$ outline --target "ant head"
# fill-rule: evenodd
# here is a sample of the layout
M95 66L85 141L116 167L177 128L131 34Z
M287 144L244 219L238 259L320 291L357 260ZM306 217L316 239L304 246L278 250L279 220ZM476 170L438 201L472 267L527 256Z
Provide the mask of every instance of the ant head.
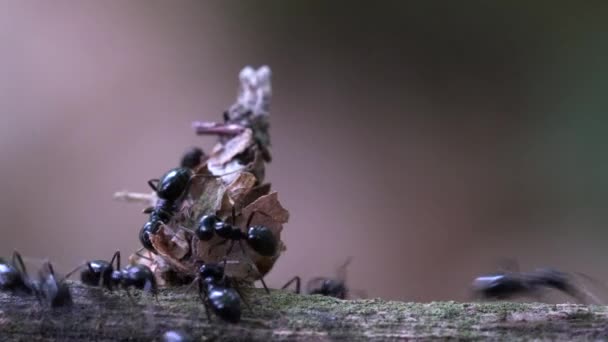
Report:
M247 241L254 251L263 256L272 256L276 255L277 249L277 241L270 229L264 226L253 226L249 228L247 236Z
M193 169L200 165L202 160L205 156L203 150L198 147L192 147L185 152L180 162L180 166L186 168Z
M204 215L199 221L198 227L195 232L199 240L205 241L209 241L214 236L216 223L221 220L215 215Z
M204 264L200 266L199 271L199 275L201 279L210 279L214 281L218 281L222 279L224 275L224 268L220 264L212 263L207 263L209 264Z

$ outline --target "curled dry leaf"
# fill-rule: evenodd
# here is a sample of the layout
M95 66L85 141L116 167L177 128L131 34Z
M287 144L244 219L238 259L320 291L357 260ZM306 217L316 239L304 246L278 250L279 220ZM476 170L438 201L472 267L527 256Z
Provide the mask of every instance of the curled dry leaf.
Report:
M224 144L219 146L221 148L216 148L208 160L209 169L213 172L213 168L221 167L234 159L238 155L244 152L253 145L255 144L253 137L253 133L251 129L245 129L242 133L235 136Z
M241 203L241 202L253 188L257 181L256 177L252 174L248 172L239 173L235 180L226 187L226 191L234 203Z
M183 260L185 256L189 254L190 250L189 242L192 237L193 233L188 233L184 230L180 230L176 232L172 231L168 226L161 226L157 234L150 235L150 240L153 246L159 255L163 257L165 261L175 268L178 272L189 273L192 271L187 263Z
M284 209L278 200L278 194L274 192L270 194L262 196L242 210L236 217L235 226L244 229L251 215L254 214L252 218L251 225L263 225L270 229L278 242L278 249L276 255L269 257L265 257L258 254L254 251L242 240L240 246L237 241L228 255L227 254L228 250L232 244L232 241L224 240L216 236L209 241L200 241L194 237L193 242L193 253L201 260L208 262L221 262L225 257L232 262L226 267L226 273L233 277L253 281L258 279L270 271L281 252L285 250L285 246L281 240L281 232L283 228L283 224L287 222L289 215L288 211ZM228 219L227 215L221 219Z

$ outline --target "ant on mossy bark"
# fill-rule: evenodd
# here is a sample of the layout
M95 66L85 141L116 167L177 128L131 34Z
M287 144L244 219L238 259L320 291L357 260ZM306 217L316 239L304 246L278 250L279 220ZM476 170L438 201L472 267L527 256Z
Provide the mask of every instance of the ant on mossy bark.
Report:
M65 277L68 277L75 272L81 269L80 278L82 283L86 285L105 288L111 291L115 288L120 286L126 290L130 297L129 288L132 287L149 292L156 296L157 294L157 286L156 279L152 271L147 266L139 264L126 266L123 270L120 267L120 252L116 250L110 262L103 260L94 260L88 261L77 267Z
M315 294L332 297L340 299L347 299L351 291L346 285L346 270L352 259L350 256L343 265L338 268L337 277L333 278L325 277L316 277L308 281L306 288L306 293L313 295ZM299 295L301 292L301 277L296 276L289 281L280 289L285 289L295 282L295 292ZM360 297L365 297L366 295L361 291L356 291L360 293Z
M72 298L68 286L64 283L65 278L58 280L55 274L52 264L48 261L45 262L39 272L39 277L37 281L32 281L29 276L24 262L20 253L15 250L10 263L0 259L0 290L5 291L10 291L14 293L30 295L35 295L39 302L44 302L52 308L67 306L71 306L72 302Z

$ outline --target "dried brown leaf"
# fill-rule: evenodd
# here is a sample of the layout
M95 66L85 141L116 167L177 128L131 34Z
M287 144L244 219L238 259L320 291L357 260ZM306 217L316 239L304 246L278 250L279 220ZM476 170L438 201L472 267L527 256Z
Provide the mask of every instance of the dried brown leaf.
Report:
M208 160L208 164L211 166L222 166L233 160L237 155L243 153L250 147L255 144L253 137L253 133L251 129L246 129L240 134L235 136L216 149L215 148L212 154Z
M256 186L249 191L241 200L241 202L237 204L241 207L245 207L247 206L262 196L269 194L271 190L271 185L270 183L266 183L261 185Z
M242 199L252 190L257 181L256 177L252 173L246 172L242 172L238 174L237 178L226 187L226 191L234 203L241 203Z
M163 257L166 262L181 272L190 273L189 267L181 260L190 253L190 246L189 242L192 234L186 234L185 230L181 230L176 233L166 226L161 226L158 232L150 235L150 240L153 246L159 255Z

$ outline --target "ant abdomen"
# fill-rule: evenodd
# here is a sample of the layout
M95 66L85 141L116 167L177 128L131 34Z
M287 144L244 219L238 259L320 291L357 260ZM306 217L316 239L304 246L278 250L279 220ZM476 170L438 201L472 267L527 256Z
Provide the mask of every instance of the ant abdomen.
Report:
M223 287L216 287L211 285L209 290L208 297L209 303L214 313L222 319L231 323L237 323L240 321L241 313L240 297L234 289Z
M172 202L179 200L187 190L193 175L193 171L187 168L180 167L171 170L164 175L163 176L158 183L156 190L158 197Z
M263 256L272 256L276 255L277 249L277 241L272 232L269 228L263 226L257 225L259 226L253 226L249 228L247 236L247 241L251 248L259 254Z

